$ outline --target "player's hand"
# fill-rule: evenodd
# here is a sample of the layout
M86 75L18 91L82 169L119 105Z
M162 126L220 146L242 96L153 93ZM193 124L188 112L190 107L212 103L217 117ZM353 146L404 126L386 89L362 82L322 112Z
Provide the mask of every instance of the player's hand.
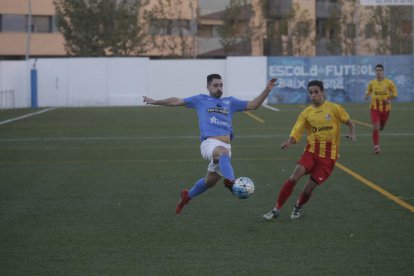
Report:
M143 96L143 102L147 104L148 106L148 104L152 104L156 101L152 99L145 96Z
M274 78L270 79L268 83L266 88L267 88L268 91L271 91L274 87L276 84L277 78Z
M349 134L345 136L347 137L346 138L352 141L352 142L356 142L356 136L354 135Z
M384 104L388 104L392 101L388 100L390 99L386 99L382 102L384 102Z
M291 144L289 140L287 140L281 143L281 149L285 149L289 148L289 147Z

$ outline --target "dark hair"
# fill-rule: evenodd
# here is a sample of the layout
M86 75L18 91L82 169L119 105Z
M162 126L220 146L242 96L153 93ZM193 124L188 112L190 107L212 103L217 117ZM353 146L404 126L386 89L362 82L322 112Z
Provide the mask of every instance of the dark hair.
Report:
M310 85L311 86L318 86L322 92L323 90L324 92L324 86L322 81L317 80L313 80L308 82L308 86L307 86L309 90Z
M222 79L222 77L218 74L211 74L207 76L207 84L210 84L211 83L213 79Z
M374 67L377 68L378 68L378 67L382 69L383 70L384 70L384 66L382 64L378 64Z

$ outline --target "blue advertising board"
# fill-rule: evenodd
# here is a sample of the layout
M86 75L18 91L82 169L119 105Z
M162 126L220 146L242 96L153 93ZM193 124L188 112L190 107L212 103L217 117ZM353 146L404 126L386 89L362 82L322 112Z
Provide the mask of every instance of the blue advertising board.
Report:
M287 103L305 103L309 102L307 94L307 83L311 80L319 80L323 81L328 101L339 103L345 103L350 102L359 103L364 102L364 96L369 81L375 78L375 68L376 64L384 64L385 77L393 80L397 87L399 95L397 101L402 102L414 102L414 55L400 55L398 56L335 56L313 57L268 57L267 63L268 69L268 78L278 77L278 85L268 97L268 104Z

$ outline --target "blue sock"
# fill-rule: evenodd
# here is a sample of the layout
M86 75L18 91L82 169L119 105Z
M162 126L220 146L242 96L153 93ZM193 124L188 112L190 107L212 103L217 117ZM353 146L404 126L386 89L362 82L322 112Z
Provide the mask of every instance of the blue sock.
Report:
M202 193L208 189L208 187L205 182L204 178L202 178L198 180L189 191L189 197L192 198Z
M219 166L221 173L225 179L230 179L234 180L235 179L234 172L232 167L230 158L228 155L224 154L219 158Z

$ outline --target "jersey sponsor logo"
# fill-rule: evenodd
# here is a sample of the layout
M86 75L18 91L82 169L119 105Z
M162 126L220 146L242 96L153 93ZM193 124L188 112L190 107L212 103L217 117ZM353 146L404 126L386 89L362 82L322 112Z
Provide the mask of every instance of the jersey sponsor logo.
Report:
M376 96L384 96L389 94L385 91L375 91L374 94Z
M218 113L228 115L229 113L230 112L226 109L218 107L214 107L216 108L208 108L207 111L209 113Z
M328 131L333 130L333 126L324 126L320 127L312 127L312 132L314 133L324 131Z
M230 127L231 127L230 123L223 121L219 120L214 116L210 118L210 124L223 126Z

